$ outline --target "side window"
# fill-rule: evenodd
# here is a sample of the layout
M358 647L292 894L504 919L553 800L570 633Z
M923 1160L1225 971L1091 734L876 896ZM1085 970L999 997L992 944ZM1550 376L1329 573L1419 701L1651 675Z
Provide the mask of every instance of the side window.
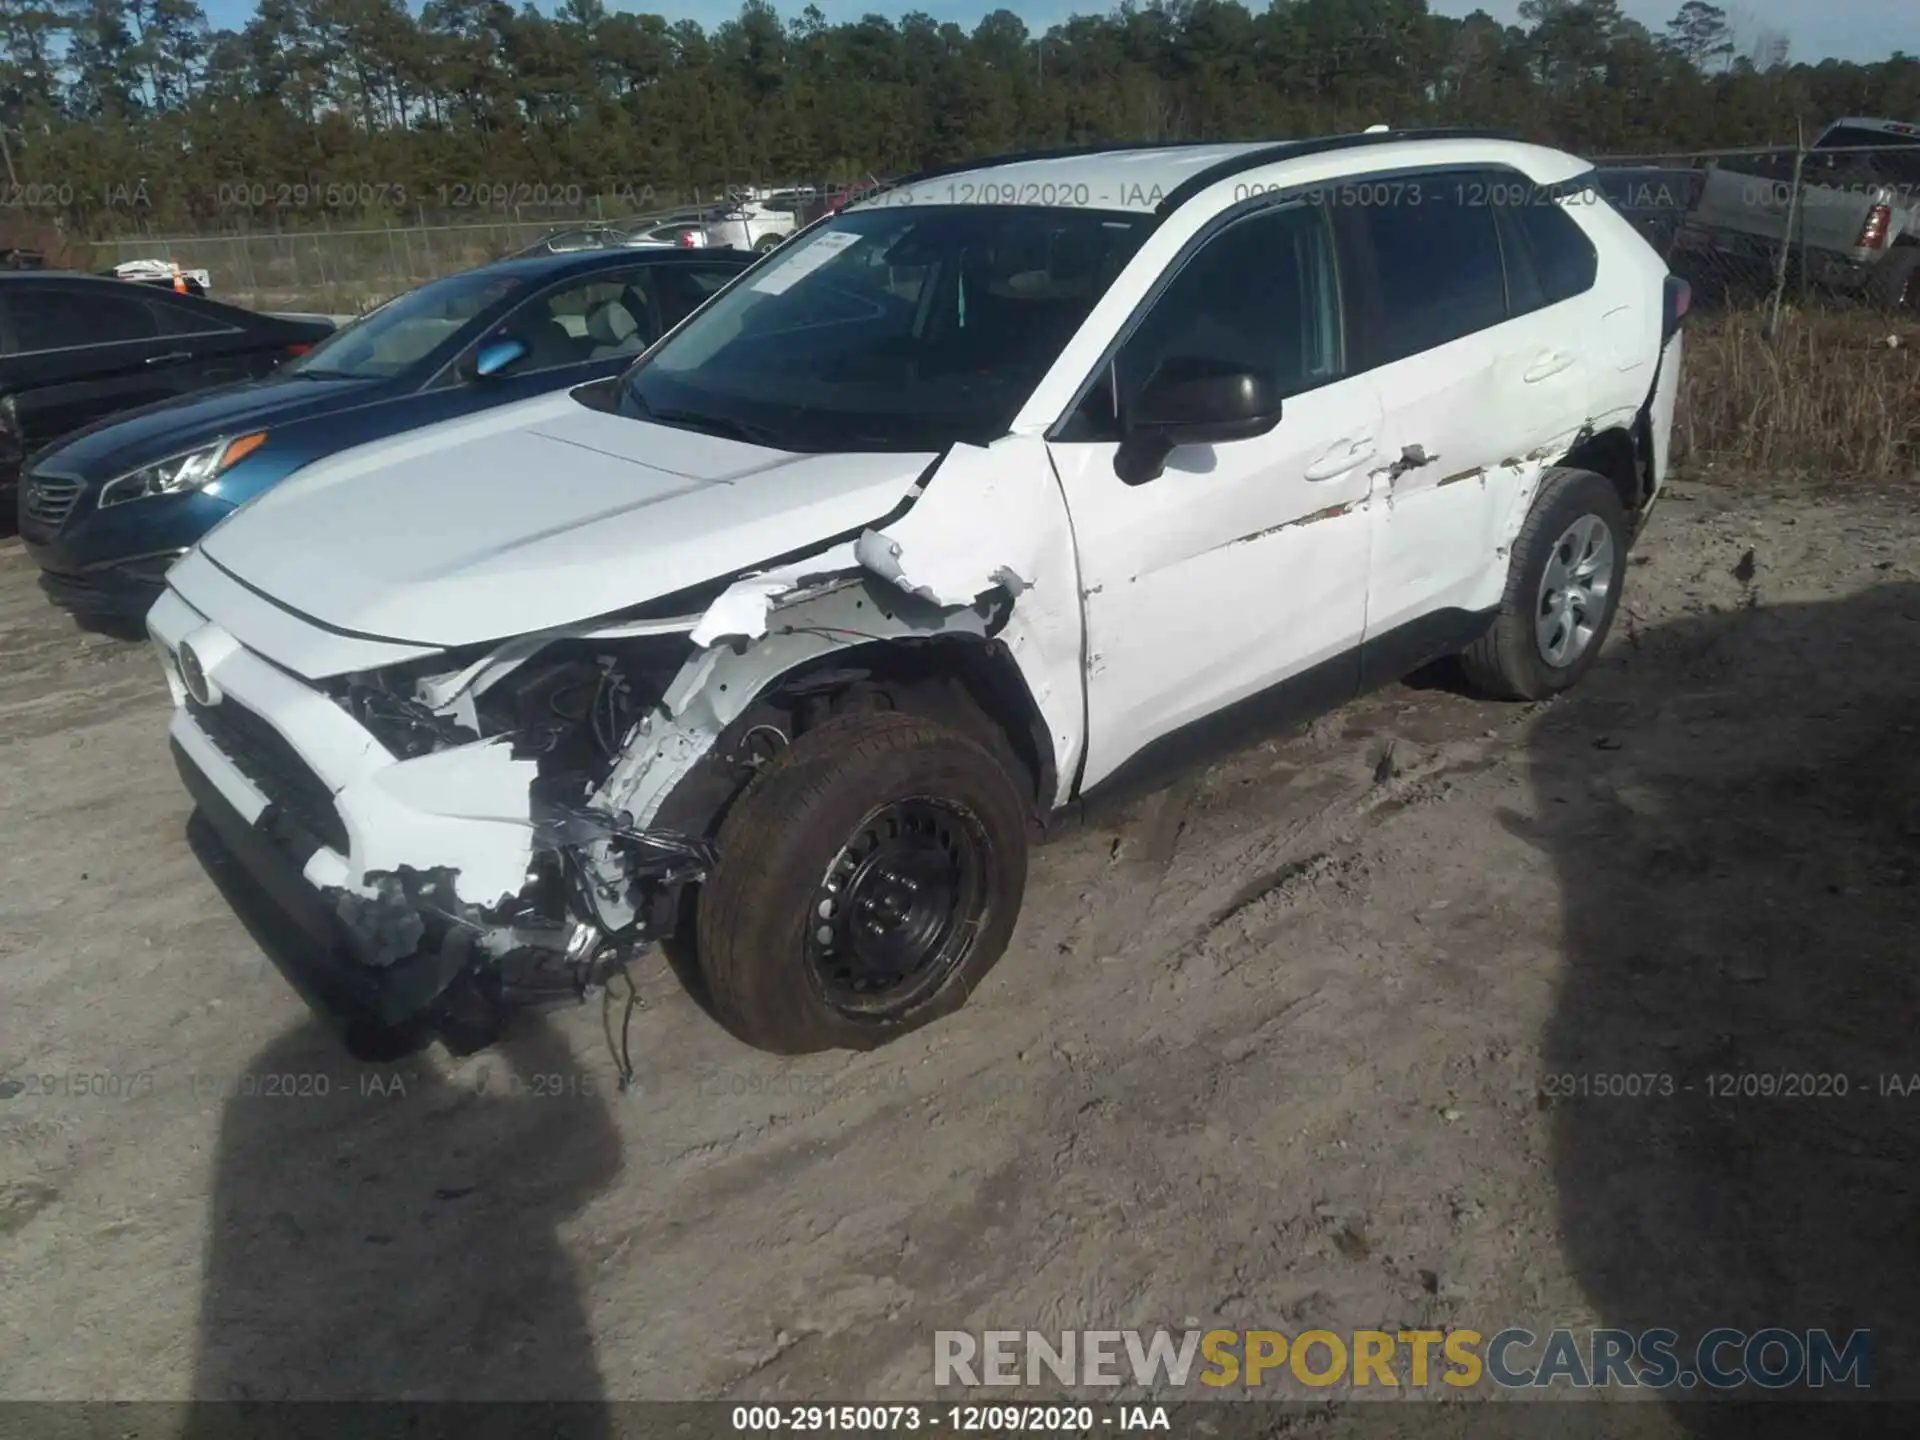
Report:
M1337 379L1342 369L1341 307L1331 239L1322 207L1298 203L1266 210L1230 223L1187 260L1120 348L1104 376L1063 429L1062 438L1079 441L1116 440L1120 435L1119 419L1162 363L1178 356L1225 361L1271 377L1284 398Z
M232 333L238 328L227 323L220 317L164 300L151 299L146 302L154 313L162 334L170 336L183 336Z
M157 318L142 296L23 286L10 289L5 300L15 336L15 353L27 353L148 340L161 334Z
M538 296L521 306L499 329L529 345L529 353L514 373L522 373L638 353L658 334L657 305L647 287L645 269L607 273Z
M648 274L659 300L662 331L677 324L732 278L737 270L679 265L665 265L651 268Z
M1476 172L1425 174L1414 180L1355 187L1363 198L1342 207L1344 235L1362 271L1375 278L1374 299L1379 308L1366 325L1364 364L1370 368L1410 356L1504 322L1509 312L1494 207L1514 189L1527 187L1518 177Z
M1515 314L1565 301L1589 290L1597 279L1598 250L1577 222L1545 194L1536 193L1517 204L1502 207L1502 243L1507 249L1510 282L1517 274L1531 278L1538 292L1529 300L1515 284L1512 309Z

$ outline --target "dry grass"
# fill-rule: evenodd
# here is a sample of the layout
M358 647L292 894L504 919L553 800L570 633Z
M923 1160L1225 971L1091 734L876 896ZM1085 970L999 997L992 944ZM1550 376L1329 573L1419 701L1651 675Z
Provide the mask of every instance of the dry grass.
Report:
M1729 465L1756 471L1875 481L1910 477L1920 471L1920 323L1856 311L1785 313L1777 338L1767 338L1763 309L1695 316L1689 327L1685 370L1676 421L1678 454L1691 464Z

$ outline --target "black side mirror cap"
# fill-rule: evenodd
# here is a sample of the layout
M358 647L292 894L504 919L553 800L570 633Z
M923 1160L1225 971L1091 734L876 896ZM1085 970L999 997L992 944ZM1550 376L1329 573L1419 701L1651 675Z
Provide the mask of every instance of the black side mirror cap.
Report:
M1276 428L1282 416L1282 403L1273 381L1233 363L1192 356L1173 356L1160 363L1124 416L1123 441L1115 459L1116 473L1129 484L1143 483L1164 473L1166 457L1178 446L1220 444L1255 438Z

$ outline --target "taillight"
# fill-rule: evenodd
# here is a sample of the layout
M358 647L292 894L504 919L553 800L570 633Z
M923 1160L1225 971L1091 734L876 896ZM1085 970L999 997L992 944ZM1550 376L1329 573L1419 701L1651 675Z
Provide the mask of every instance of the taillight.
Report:
M1855 243L1856 248L1879 249L1885 245L1891 224L1891 206L1884 204L1875 204L1871 208Z
M314 348L312 342L295 342L286 346L286 353L291 356L298 356L306 354Z
M1663 342L1671 338L1682 326L1691 306L1691 286L1685 279L1671 274L1666 277L1664 291Z

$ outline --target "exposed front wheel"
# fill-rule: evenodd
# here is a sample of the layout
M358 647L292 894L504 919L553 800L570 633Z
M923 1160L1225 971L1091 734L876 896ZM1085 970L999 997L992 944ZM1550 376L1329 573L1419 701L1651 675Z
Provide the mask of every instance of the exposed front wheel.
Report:
M700 893L695 929L699 962L717 1017L748 1044L780 1053L874 1047L958 1008L1006 949L1024 892L1028 814L1021 793L999 761L967 735L916 716L881 711L836 719L802 735L758 776L730 811L718 835L719 863Z
M778 234L766 234L756 241L753 248L760 253L767 253L779 247L786 237Z
M1610 481L1587 471L1555 469L1545 475L1539 494L1512 547L1507 588L1497 618L1489 630L1460 656L1469 680L1481 691L1500 698L1535 700L1572 688L1594 664L1616 614L1626 567L1629 530L1626 514Z

